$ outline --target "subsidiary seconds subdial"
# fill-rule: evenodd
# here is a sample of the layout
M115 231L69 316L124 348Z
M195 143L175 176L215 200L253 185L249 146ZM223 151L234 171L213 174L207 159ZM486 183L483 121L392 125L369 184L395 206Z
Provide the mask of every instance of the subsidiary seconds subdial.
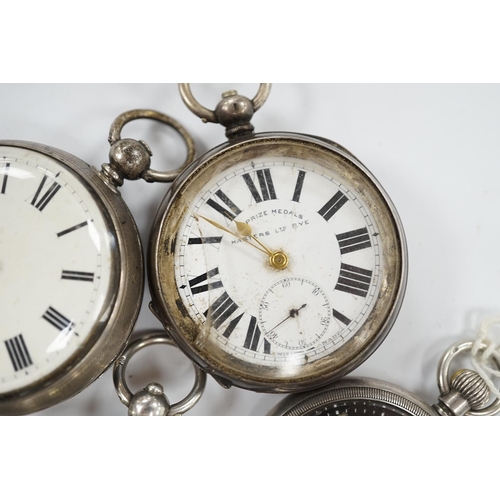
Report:
M279 280L267 290L260 301L259 310L259 323L261 331L268 340L279 347L290 350L303 350L310 347L320 340L328 329L331 318L331 309L326 295L320 287L308 279L297 277L291 277Z

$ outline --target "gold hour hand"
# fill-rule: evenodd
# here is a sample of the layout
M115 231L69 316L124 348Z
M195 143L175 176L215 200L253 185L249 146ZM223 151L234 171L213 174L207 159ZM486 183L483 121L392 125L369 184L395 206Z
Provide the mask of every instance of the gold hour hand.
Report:
M206 221L215 227L232 235L240 240L245 242L260 251L267 254L268 252L258 247L247 240L243 238L247 236L242 234L240 235L230 230L218 223L201 215L196 216Z
M260 245L269 256L273 256L273 252L270 250L262 243L252 234L252 230L249 224L242 222L234 221L237 227L239 233L243 236L248 237L248 236L252 238L256 243Z
M282 251L273 252L270 250L253 235L250 225L244 222L234 221L239 234L236 233L230 230L216 222L201 215L198 216L211 224L215 227L228 233L269 256L269 262L272 267L278 270L284 270L288 265L288 256ZM259 245L257 246L247 239L249 237Z
M236 225L238 231L241 235L246 237L252 235L252 230L249 224L248 224L244 222L234 221Z

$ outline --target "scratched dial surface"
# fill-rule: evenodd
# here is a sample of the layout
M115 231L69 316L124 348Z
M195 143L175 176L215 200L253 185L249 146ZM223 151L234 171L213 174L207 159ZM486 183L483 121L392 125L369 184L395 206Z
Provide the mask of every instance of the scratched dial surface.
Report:
M1 147L0 152L0 293L0 304L2 323L0 334L0 394L24 388L47 377L74 357L81 346L91 341L97 324L105 319L109 299L112 268L112 241L107 224L98 205L86 184L61 163L43 154L19 147Z
M355 194L314 163L285 158L266 158L256 162L237 164L209 186L194 202L180 232L176 278L186 308L195 319L211 323L222 347L240 356L271 365L292 357L299 363L321 356L349 339L372 306L379 287L380 248L378 242L378 230L368 212ZM264 246L271 252L282 251L289 260L285 269L276 269L269 262ZM235 220L249 225L254 238L239 235ZM234 233L230 235L210 222L216 222Z
M160 272L166 279L161 281L170 311L177 309L181 331L189 332L186 337L197 352L229 372L242 369L250 378L259 377L267 370L270 379L298 379L310 376L325 359L330 360L362 331L363 327L375 319L384 322L384 316L374 313L388 274L388 258L384 254L388 239L397 240L395 228L387 229L387 211L371 194L377 189L358 171L352 181L348 174L353 167L340 158L327 154L317 159L314 154L293 154L297 148L280 148L273 154L263 147L260 155L249 149L248 155L236 154L215 165L213 175L198 176L198 180L187 182L180 191L161 234L162 248L171 249L170 261L160 259ZM366 338L376 333L376 327L366 334ZM175 289L175 294L169 293L170 286ZM376 214L372 208L378 202ZM174 230L175 238L168 237Z

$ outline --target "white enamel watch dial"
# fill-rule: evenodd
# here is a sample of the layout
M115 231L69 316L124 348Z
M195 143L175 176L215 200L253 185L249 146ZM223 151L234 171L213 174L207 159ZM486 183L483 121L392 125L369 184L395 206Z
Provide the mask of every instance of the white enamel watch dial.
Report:
M96 322L103 318L104 299L109 292L112 271L111 248L107 225L95 201L82 183L70 172L48 157L28 152L21 154L11 148L1 148L0 153L1 188L0 211L4 214L0 239L0 301L8 316L3 315L2 344L0 351L0 377L2 393L21 388L45 376L70 358L81 345L87 341Z
M237 142L208 154L188 170L174 186L160 210L152 247L152 294L157 313L163 321L177 328L179 345L224 382L258 390L277 391L297 390L343 374L369 354L387 333L398 310L404 288L406 260L404 242L400 226L388 200L359 162L336 145L305 136L261 134L245 141Z
M331 317L331 308L326 293L318 286L310 280L299 277L282 278L272 285L263 295L258 310L258 325L266 340L283 348L284 352L296 350L304 350L320 341L329 328ZM294 306L290 306L291 302Z
M120 322L124 322L123 331L109 336L108 332L119 309L123 307L124 287L120 265L131 265L130 255L122 250L125 234L118 234L113 220L119 212L123 217L123 224L128 224L126 237L134 255L135 283L141 286L140 253L137 236L133 234L135 226L119 202L110 202L92 183L96 183L89 166L76 168L74 160L60 152L35 145L0 145L0 210L2 214L0 225L0 301L2 312L2 328L0 334L0 412L22 413L50 405L82 388L63 380L71 371L73 380L86 384L99 375L117 354L129 335L131 321L137 314L142 292L140 288L134 291L130 311ZM92 365L86 359L93 348L99 351ZM40 395L49 385L57 396ZM132 292L125 292L127 302ZM103 191L107 189L104 183L100 183ZM63 385L57 390L58 383Z

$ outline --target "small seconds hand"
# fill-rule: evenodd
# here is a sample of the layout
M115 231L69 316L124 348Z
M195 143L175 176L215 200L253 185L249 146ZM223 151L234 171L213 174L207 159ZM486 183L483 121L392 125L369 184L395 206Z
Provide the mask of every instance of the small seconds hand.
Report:
M276 325L270 330L266 333L270 333L278 327L289 319L297 316L299 311L307 306L307 304L303 304L300 308L296 309L291 309L289 315L283 320Z

